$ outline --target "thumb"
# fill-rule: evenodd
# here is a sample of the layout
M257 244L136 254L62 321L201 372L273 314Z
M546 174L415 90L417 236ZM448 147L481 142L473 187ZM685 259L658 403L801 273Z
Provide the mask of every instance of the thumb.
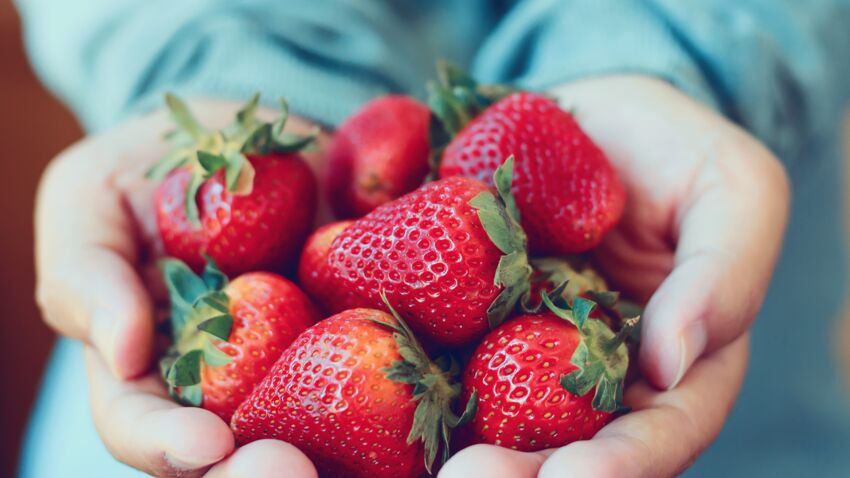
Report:
M780 249L788 212L789 186L783 169L776 159L762 147L753 142L744 155L739 152L706 162L693 184L676 218L678 236L674 268L647 304L640 357L641 366L647 378L657 387L671 388L677 385L693 362L704 353L715 350L731 342L748 328L760 307Z

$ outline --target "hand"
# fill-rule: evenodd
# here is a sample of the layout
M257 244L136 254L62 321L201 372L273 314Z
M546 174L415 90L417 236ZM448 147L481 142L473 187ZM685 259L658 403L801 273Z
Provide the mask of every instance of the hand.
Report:
M166 113L159 112L81 141L57 157L46 171L40 186L36 213L37 299L46 320L57 332L86 342L92 411L96 426L107 448L123 463L160 477L204 475L213 478L233 476L271 476L274 469L302 470L304 477L315 476L315 470L303 454L282 442L266 442L249 445L234 453L233 437L228 425L207 410L181 407L167 398L162 382L150 372L154 351L154 329L157 304L166 306L163 288L154 264L160 254L153 211L154 184L143 177L147 168L168 151L162 135L173 127ZM217 127L228 123L240 105L231 102L205 101L191 104L197 115ZM298 132L308 132L310 126L294 118L288 125ZM265 111L261 115L272 119L275 112Z
M746 339L742 337L761 305L781 244L788 209L789 185L781 164L766 149L740 129L663 82L633 75L585 80L554 89L563 107L574 109L579 122L617 166L629 194L623 219L595 253L594 260L615 288L648 303L645 311L639 364L646 381L634 385L627 391L626 402L636 410L605 427L593 440L571 444L557 451L527 454L485 446L464 450L449 462L440 477L461 477L476 469L476 474L498 477L600 476L637 477L671 476L685 468L716 437L737 394L746 363ZM655 393L649 384L666 391Z

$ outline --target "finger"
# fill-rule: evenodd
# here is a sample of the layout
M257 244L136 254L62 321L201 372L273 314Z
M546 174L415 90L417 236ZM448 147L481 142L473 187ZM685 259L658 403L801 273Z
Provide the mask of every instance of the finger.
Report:
M87 346L85 354L90 386L92 413L97 430L107 448L116 459L128 465L158 477L185 477L200 476L211 465L218 462L231 453L234 447L234 439L228 425L211 412L198 408L181 407L166 397L164 388L158 378L150 376L131 382L121 382L111 375L99 355Z
M109 169L97 156L97 151L81 147L69 152L46 172L40 190L36 214L37 239L36 243L38 279L37 298L46 320L60 333L90 343L101 353L113 373L122 378L137 376L149 366L153 326L151 301L134 267L137 261L135 226L121 193L114 185L110 177L99 169Z
M308 458L294 446L284 442L273 440L260 440L241 447L229 457L211 468L204 478L276 478L280 477L293 478L318 478L318 473Z
M601 430L592 440L573 443L554 452L542 466L538 476L544 478L579 476L641 478L674 476L684 470L714 439L720 431L739 391L746 367L749 336L745 334L730 345L699 361L676 389L659 393L645 384L637 384L630 389L627 398L638 411L623 416Z
M680 381L691 364L700 356L727 344L747 329L760 307L780 248L788 211L788 183L781 166L765 149L742 137L741 143L715 152L717 157L707 159L692 187L678 203L685 205L677 211L678 234L674 268L647 304L640 360L642 369L649 380L658 387L671 388ZM741 158L741 151L747 151L750 155Z
M549 452L526 453L491 445L475 445L462 450L452 457L439 472L439 478L466 478L472 476L484 476L490 478L534 478Z

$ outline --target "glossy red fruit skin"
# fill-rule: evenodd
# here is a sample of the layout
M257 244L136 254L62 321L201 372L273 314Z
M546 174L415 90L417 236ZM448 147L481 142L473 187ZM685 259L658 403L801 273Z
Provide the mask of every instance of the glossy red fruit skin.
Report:
M230 363L220 366L203 365L201 375L202 407L215 413L228 422L236 409L265 376L282 353L297 336L321 318L317 309L308 298L295 284L275 274L256 272L240 276L227 285L224 291L229 296L229 309L234 321L228 341L217 341L216 346L234 359Z
M427 106L409 97L397 95L391 95L378 98L370 102L343 123L335 132L326 157L327 165L324 183L334 212L339 218L358 217L366 214L378 206L412 191L422 183L429 170L429 156L430 152L429 131L430 111Z
M605 155L583 131L570 113L563 111L553 100L538 94L522 92L513 94L494 104L464 127L445 149L439 170L440 177L460 176L469 177L492 183L493 172L512 153L515 157L513 192L529 242L531 252L538 255L558 256L586 251L596 246L620 218L625 204L625 191L617 173Z
M350 225L333 243L329 265L334 274L334 285L339 291L337 303L332 304L337 310L355 307L385 308L379 295L383 289L389 301L419 337L438 345L456 347L471 344L488 331L487 309L502 289L492 282L502 253L491 241L478 218L477 213L468 203L476 195L489 189L484 183L466 178L454 177L432 182L405 196L382 206Z
M560 386L560 378L576 369L570 359L580 340L579 332L573 325L549 312L538 315L523 315L504 323L486 336L476 349L464 372L463 385L463 400L468 400L473 390L477 390L479 396L478 410L472 421L461 430L462 442L466 445L486 443L522 451L534 451L563 446L574 441L591 438L605 425L613 419L613 414L594 410L591 405L593 392L581 397L574 396Z
M304 290L324 311L329 312L335 309L328 305L335 302L337 293L334 286L333 273L329 266L329 253L334 239L342 233L353 221L338 221L320 227L306 240L299 263L298 274L299 283Z
M201 228L195 227L187 219L184 201L186 189L192 173L184 167L169 174L156 190L155 201L157 224L167 254L182 260L197 272L203 269L205 262L203 254L211 256L225 273L232 276L245 272L260 270L278 271L285 268L296 260L315 218L317 189L315 176L299 155L247 156L256 171L252 192L245 196L236 196L227 191L224 181L224 171L219 171L202 185L197 196L200 214Z
M388 323L394 319L380 310L354 309L335 315L320 322L301 334L283 354L268 375L234 414L231 424L238 444L242 445L256 440L269 438L282 440L294 445L309 457L323 477L413 478L421 476L425 470L421 443L407 444L406 439L411 427L416 404L412 398L413 386L389 380L382 369L401 359L391 330L366 320L369 316Z

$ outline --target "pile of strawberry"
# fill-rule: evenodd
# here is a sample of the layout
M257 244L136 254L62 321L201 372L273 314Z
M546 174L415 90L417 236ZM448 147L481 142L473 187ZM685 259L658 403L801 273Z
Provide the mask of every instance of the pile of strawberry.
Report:
M327 172L322 181L334 210L344 220L313 229L316 211L318 182L298 152L313 139L285 133L286 103L281 118L271 124L256 119L257 96L238 113L234 124L214 132L202 126L175 96L166 98L179 129L170 135L174 150L148 173L161 181L155 196L158 226L168 256L161 265L171 300L171 346L161 361L162 374L173 397L184 404L205 407L230 423L239 445L270 437L294 444L312 460L323 477L417 477L431 472L436 459L475 443L487 443L525 451L546 449L589 438L624 409L621 403L638 310L619 299L583 258L617 222L624 208L625 192L613 166L572 117L547 96L477 83L451 67L441 67L439 81L430 87L429 107L408 97L388 96L371 102L338 129L326 154ZM283 277L297 268L297 282Z

